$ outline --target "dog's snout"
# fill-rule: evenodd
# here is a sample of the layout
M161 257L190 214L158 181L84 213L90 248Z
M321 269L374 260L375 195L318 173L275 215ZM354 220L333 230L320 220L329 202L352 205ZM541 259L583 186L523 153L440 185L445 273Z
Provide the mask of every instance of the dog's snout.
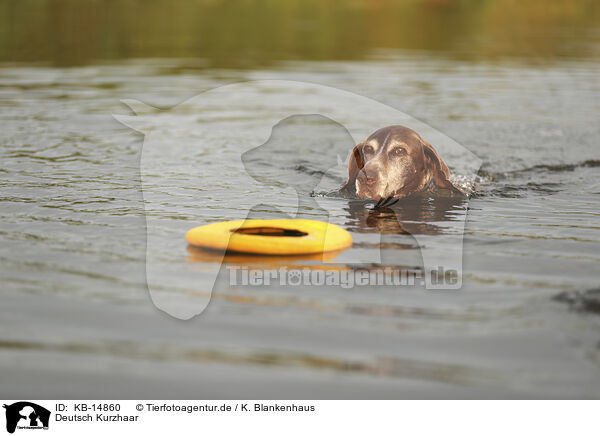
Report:
M359 177L364 184L368 186L372 186L376 184L377 180L377 175L374 171L364 168Z
M365 174L365 183L370 186L374 185L376 181L376 179L374 176L367 174Z

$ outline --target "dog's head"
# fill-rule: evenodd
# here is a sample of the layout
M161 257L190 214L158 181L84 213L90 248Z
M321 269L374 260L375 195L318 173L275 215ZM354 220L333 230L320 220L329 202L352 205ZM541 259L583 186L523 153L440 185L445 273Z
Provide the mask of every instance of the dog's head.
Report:
M366 140L355 147L351 156L348 171L349 175L348 180L342 189L354 192L358 198L364 199L368 198L378 200L389 197L400 198L435 187L444 188L452 190L456 189L448 179L449 175L449 169L432 146L424 140L414 131L404 126L395 125L382 128L370 135Z

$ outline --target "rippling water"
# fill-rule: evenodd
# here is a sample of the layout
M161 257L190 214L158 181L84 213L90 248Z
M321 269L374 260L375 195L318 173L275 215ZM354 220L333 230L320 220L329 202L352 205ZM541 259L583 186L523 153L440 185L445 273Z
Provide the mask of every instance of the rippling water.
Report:
M594 297L600 279L600 149L600 65L580 59L565 60L546 65L449 60L418 53L392 52L365 61L289 62L267 70L198 69L186 59L149 59L65 68L46 66L6 65L0 68L1 165L0 182L2 309L0 316L0 367L4 397L96 397L323 397L327 398L480 397L597 397L600 390L600 320ZM433 126L476 154L483 163L468 209L464 248L464 287L458 291L426 291L419 287L230 287L226 271L222 270L205 313L188 322L171 318L152 306L146 282L146 221L139 164L144 137L116 121L111 115L131 113L119 100L134 99L166 109L217 85L257 79L299 80L333 86L381 101ZM318 195L343 182L343 165L331 173L322 172L323 152L297 138L277 154L256 152L245 157L267 180L239 187L240 174L228 173L232 160L241 158L237 143L217 144L190 157L189 167L199 168L212 189L209 202L194 203L194 193L179 188L195 184L196 173L167 174L170 185L161 187L160 201L174 206L159 218L184 230L200 223L237 218L251 211L256 216L301 215L319 219L323 207L333 222L350 230L356 244L338 260L367 258L383 244L382 263L423 266L415 234L428 235L427 251L442 249L435 238L464 216L466 203L428 206L398 212L409 232L401 231L392 212L374 213L347 200ZM235 132L241 144L256 134L255 120L208 108L197 120L215 132ZM199 266L199 287L205 291L212 283L202 281L202 268L220 267L186 248L182 233L164 238L177 248L179 257L162 259L165 265L189 262ZM293 94L283 89L270 97L294 106ZM176 127L188 114L169 111L169 122ZM232 259L228 261L246 264L248 259ZM298 198L290 186L298 184Z

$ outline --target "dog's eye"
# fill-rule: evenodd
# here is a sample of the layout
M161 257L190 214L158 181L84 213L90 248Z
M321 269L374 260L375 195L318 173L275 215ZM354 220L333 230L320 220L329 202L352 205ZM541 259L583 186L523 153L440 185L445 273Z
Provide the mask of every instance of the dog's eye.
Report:
M369 145L368 145L364 147L363 152L366 154L372 154L374 151L373 147Z
M394 156L398 156L404 153L405 149L400 147L399 147L392 149L392 153Z

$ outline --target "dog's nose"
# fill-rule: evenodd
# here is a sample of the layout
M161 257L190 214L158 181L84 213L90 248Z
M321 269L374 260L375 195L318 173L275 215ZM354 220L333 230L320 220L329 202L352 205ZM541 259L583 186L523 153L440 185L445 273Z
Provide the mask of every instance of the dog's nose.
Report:
M370 171L363 171L363 180L366 185L371 186L375 184L376 182L376 177L374 173Z

